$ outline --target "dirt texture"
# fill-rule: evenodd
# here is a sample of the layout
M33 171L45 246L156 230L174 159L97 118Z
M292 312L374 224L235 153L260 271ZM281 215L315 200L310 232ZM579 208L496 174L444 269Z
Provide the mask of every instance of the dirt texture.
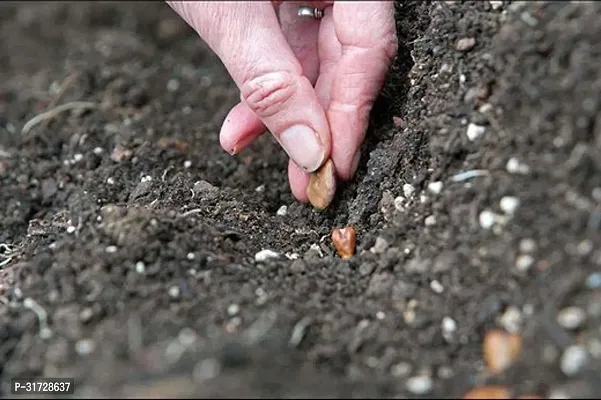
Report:
M502 384L514 395L536 395L546 398L595 397L601 389L601 2L402 1L395 4L400 51L376 106L356 178L339 189L333 205L321 213L295 201L288 188L285 154L267 134L236 158L219 148L219 125L240 94L218 60L169 7L160 2L0 3L0 396L10 396L11 377L74 377L77 397L309 397L456 398L477 387ZM521 352L505 370L492 374L484 363L483 339L494 328L520 335ZM329 239L333 229L351 225L357 230L357 255L342 261ZM490 350L493 357L506 357L503 348ZM260 258L269 249L280 256Z

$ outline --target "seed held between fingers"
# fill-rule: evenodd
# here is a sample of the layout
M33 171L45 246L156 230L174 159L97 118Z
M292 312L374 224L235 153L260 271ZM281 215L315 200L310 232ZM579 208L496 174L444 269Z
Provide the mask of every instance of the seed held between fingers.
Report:
M307 195L310 202L317 209L322 210L328 207L334 197L336 186L335 168L332 160L328 159L322 166L320 169L311 174L310 180L306 190Z

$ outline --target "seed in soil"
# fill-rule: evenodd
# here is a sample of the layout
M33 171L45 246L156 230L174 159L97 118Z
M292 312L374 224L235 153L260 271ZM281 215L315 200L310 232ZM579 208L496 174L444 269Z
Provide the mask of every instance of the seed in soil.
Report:
M484 338L483 349L484 360L489 371L494 374L497 374L507 369L517 359L520 354L522 341L520 335L507 333L500 330L494 330L487 333Z
M306 192L310 202L316 209L323 210L330 204L334 196L336 187L335 168L332 160L330 158L322 167L311 175L309 183L307 187Z
M333 231L331 236L333 244L339 255L343 259L348 259L352 257L355 252L356 238L356 231L353 227L349 226L348 227L337 229Z
M486 386L484 387L476 388L471 390L464 395L462 399L511 399L510 392L506 387L502 386Z

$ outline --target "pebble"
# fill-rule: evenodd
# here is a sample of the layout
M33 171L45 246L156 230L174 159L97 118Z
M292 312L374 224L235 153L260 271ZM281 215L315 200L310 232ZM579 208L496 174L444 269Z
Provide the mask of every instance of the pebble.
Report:
M432 182L428 184L428 189L431 193L436 195L440 193L442 191L443 187L443 182L441 181L435 181L437 182Z
M67 229L67 233L71 234L75 232L76 228L73 226L69 226Z
M374 245L370 250L372 253L377 254L384 253L382 252L386 251L389 245L387 241L383 238L381 237L377 237Z
M179 297L180 293L180 289L179 286L171 286L168 291L169 296L174 299Z
M473 38L463 38L457 41L456 48L459 51L465 52L471 50L476 44L476 40Z
M287 213L287 206L285 205L283 205L277 210L276 214L279 216L285 216Z
M520 201L517 197L511 196L504 196L500 201L500 207L503 212L507 215L513 215L519 206L520 205Z
M393 203L396 210L402 212L406 209L404 207L405 199L401 196L399 196L394 199Z
M524 175L529 174L530 170L529 166L523 163L516 158L512 156L508 161L506 165L506 169L508 173L515 174L520 174Z
M113 246L110 246L106 247L105 251L107 252L105 253L111 253L109 254L116 253L118 249L117 246L111 245Z
M444 288L441 283L436 280L432 280L430 283L430 287L435 293L440 294L444 292Z
M483 210L479 215L479 220L480 226L484 229L490 229L494 225L497 220L497 215L491 211L489 210Z
M455 320L450 317L446 316L442 319L442 321L441 325L443 332L443 336L446 332L446 334L454 333L457 329L457 324Z
M228 306L227 312L229 316L234 316L239 313L240 308L238 304L230 304L232 305Z
M580 308L576 307L567 307L561 310L560 310L557 316L557 323L561 326L566 329L573 330L579 328L584 322L586 318L586 314L584 310Z
M576 345L572 345L567 348L563 353L560 360L560 368L563 373L567 376L573 376L580 372L587 362L588 358L588 355L586 351L582 346Z
M501 325L507 332L511 333L515 333L519 332L522 322L522 314L520 310L513 306L509 306L506 310L501 317L499 321Z
M140 261L138 261L135 265L135 271L139 274L143 274L145 271L145 266L144 262Z
M537 250L536 249L537 246L535 241L534 240L529 238L526 238L521 240L519 244L519 248L522 253L532 253Z
M493 10L497 10L501 8L503 5L503 1L501 0L489 0L490 5Z
M407 390L413 394L418 395L422 395L428 393L432 390L433 384L432 379L428 376L416 376L412 377L407 380L406 385Z
M399 362L391 367L391 374L396 377L401 377L406 376L410 374L412 370L412 365L406 362Z
M428 226L432 226L436 224L436 217L433 215L429 215L431 216L426 217L424 221L425 225Z
M75 349L78 354L81 355L87 355L91 354L94 350L96 346L96 344L93 340L89 339L82 339L78 341L77 341L75 345Z
M279 258L279 253L276 252L268 249L264 249L255 254L255 261L258 262L263 262L269 259L275 258Z
M593 273L586 278L585 284L588 289L596 289L601 288L601 273L597 272Z
M516 259L516 264L515 262L516 267L519 271L524 272L528 271L535 261L533 257L527 254L521 254L523 255L519 255Z
M469 141L474 141L483 134L485 133L486 129L484 126L477 125L473 123L469 123L467 128L466 135Z
M415 188L410 184L404 184L403 187L403 191L405 198L409 199L413 197L415 190Z

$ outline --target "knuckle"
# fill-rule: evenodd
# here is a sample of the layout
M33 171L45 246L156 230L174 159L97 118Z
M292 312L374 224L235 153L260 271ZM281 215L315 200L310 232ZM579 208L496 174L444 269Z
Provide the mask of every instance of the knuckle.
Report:
M294 76L289 72L282 71L280 72L271 72L249 79L242 84L241 91L241 97L255 114L260 118L267 118L277 114L287 107L290 100L296 92L296 82Z

